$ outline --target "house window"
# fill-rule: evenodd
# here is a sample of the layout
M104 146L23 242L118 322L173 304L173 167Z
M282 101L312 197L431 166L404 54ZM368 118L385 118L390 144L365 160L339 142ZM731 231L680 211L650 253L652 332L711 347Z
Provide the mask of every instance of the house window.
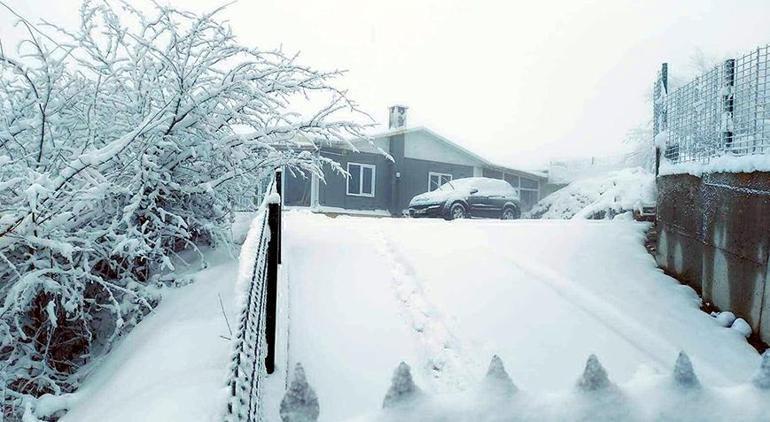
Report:
M374 165L354 163L347 163L347 169L349 176L347 180L347 194L351 196L356 196L375 197L375 180L376 174Z
M428 183L428 187L429 191L433 191L437 189L444 184L452 180L452 174L446 174L433 172L429 172Z

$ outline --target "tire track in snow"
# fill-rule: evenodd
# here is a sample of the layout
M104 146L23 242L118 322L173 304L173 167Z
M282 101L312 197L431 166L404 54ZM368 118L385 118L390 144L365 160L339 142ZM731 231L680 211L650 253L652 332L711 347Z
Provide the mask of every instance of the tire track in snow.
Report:
M443 317L429 301L420 281L413 269L395 248L382 229L378 228L374 236L378 251L386 260L390 267L394 292L411 327L419 339L424 355L421 368L429 380L433 380L433 388L440 392L453 392L465 390L471 384L473 367L473 362L465 358L461 342L452 332Z
M655 364L655 368L662 373L668 372L672 366L672 359L682 350L648 328L636 321L623 315L616 307L601 299L594 293L566 277L542 265L534 265L522 262L507 256L508 261L533 279L543 283L563 299L593 318L607 329L650 358ZM719 371L705 362L699 362L698 370L722 382L728 382L727 378ZM659 350L665 350L665 356L660 356Z

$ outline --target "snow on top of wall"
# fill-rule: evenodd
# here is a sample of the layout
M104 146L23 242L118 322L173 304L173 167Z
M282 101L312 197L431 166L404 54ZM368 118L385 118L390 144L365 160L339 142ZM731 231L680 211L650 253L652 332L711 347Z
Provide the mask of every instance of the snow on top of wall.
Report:
M542 199L529 213L531 218L555 219L582 219L603 218L607 216L633 210L640 210L643 205L655 203L656 195L654 176L642 168L630 168L621 170L608 172L602 175L578 180Z
M661 160L661 164L659 170L659 175L689 174L698 177L705 173L750 173L758 171L770 171L770 155L764 154L738 156L729 154L711 159L710 162L705 164L696 162L680 163L675 164L665 159Z

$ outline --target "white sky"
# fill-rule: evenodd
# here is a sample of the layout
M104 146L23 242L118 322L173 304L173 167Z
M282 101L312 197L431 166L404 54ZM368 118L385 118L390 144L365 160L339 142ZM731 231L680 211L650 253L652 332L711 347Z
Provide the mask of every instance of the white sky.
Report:
M288 51L300 50L303 62L315 67L349 69L342 85L379 122L387 124L387 107L395 102L409 105L409 125L424 125L501 164L534 167L550 159L607 154L621 150L625 132L645 120L650 111L645 99L660 63L668 60L673 72L684 72L696 47L715 57L748 50L770 42L770 1L644 0L564 1L353 0L240 0L224 12L242 43L268 49L282 45ZM2 0L32 20L42 17L69 25L76 23L79 1ZM8 11L0 8L0 39L5 45L17 40ZM166 3L198 11L211 9L223 2L171 0Z

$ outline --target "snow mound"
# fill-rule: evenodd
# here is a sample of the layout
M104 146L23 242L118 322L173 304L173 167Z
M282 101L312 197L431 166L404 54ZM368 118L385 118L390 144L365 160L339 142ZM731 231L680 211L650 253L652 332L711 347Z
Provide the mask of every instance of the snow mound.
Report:
M540 219L599 219L610 218L628 211L641 210L642 206L655 203L656 193L654 176L642 168L638 167L609 172L600 176L581 179L571 183L564 188L544 198L533 207L529 214L529 218Z

